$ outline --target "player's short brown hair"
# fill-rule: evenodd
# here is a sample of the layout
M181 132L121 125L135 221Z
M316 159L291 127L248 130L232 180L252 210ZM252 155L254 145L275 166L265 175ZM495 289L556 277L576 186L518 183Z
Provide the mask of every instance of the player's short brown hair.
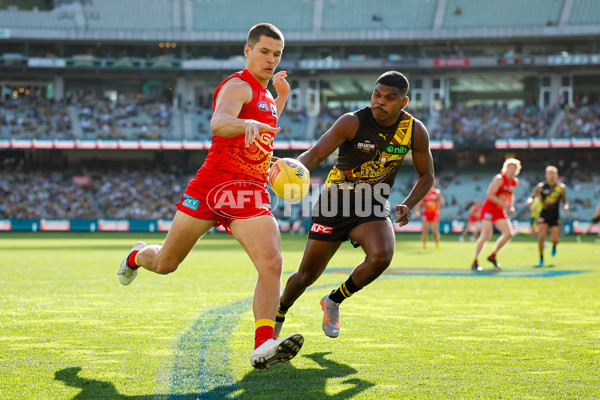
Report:
M284 44L284 37L281 31L277 27L272 24L268 23L261 23L252 27L248 33L247 39L247 43L252 49L256 43L259 42L261 37L265 36L282 41Z

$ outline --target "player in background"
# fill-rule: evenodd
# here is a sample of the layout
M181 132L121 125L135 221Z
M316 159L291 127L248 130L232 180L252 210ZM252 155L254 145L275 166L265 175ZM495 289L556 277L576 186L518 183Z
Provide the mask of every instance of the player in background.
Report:
M539 227L539 220L541 211L543 206L541 201L539 197L535 197L530 207L530 230L529 235L532 236L538 233Z
M537 184L532 194L527 200L526 204L528 207L532 205L535 198L539 198L542 204L538 224L538 241L539 257L538 267L544 266L544 247L548 229L550 232L550 238L553 244L551 254L553 258L556 254L560 236L560 214L559 210L560 202L562 202L564 211L569 213L569 206L566 195L567 190L565 184L558 181L558 169L554 166L547 166L545 170L545 181Z
M298 270L289 277L282 295L276 319L275 334L279 334L288 310L302 293L319 278L343 242L349 239L355 247L361 246L365 254L363 261L356 266L346 281L323 297L320 304L324 314L322 328L327 336L334 338L340 334L339 304L372 282L383 273L390 264L394 253L395 237L388 198L400 165L408 151L412 151L413 164L419 177L409 194L400 205L395 206L399 217L395 220L401 227L409 222L412 208L424 198L434 183L433 161L429 146L429 136L424 124L403 110L408 102L408 81L404 75L395 71L388 71L379 77L372 93L370 106L341 116L313 147L299 156L298 160L311 171L338 148L339 154L337 162L328 175L325 186L313 210L312 223L302 259ZM325 215L324 208L335 211Z
M422 240L422 249L426 250L430 227L434 238L436 250L440 249L439 243L440 241L440 237L439 224L441 212L445 205L442 193L440 189L433 187L416 207L415 218L422 218L423 225L421 238Z
M516 178L521 169L521 162L513 157L505 160L501 172L494 176L487 190L486 197L481 212L482 227L480 236L476 243L474 258L471 269L476 272L482 271L482 267L478 264L478 258L486 242L491 238L494 225L501 233L500 237L496 240L491 253L487 260L491 262L497 270L501 270L502 266L497 261L496 256L500 251L511 239L514 233L514 229L508 214L514 215L514 192L518 185L518 178Z
M588 234L589 234L592 229L594 224L600 224L600 201L596 206L594 214L585 232L582 233L581 236L582 237ZM600 228L598 232L598 236L600 239Z
M466 222L465 227L459 237L459 241L463 242L467 232L471 232L471 241L475 241L480 230L479 222L482 208L481 201L478 197L475 201L469 208L467 212L468 212L468 217Z
M121 263L118 275L121 285L128 285L134 280L140 267L159 274L167 274L175 271L201 237L215 226L222 225L242 246L259 272L253 299L253 309L255 321L255 339L251 362L253 367L260 370L278 362L293 358L303 344L303 335L294 334L279 340L273 340L274 319L279 301L282 269L281 240L278 225L268 205L268 194L265 187L273 149L273 140L278 130L277 121L286 103L290 90L285 71L274 73L280 61L284 46L284 38L279 29L270 24L258 24L250 29L244 49L246 68L228 77L216 90L213 97L213 114L210 125L213 136L213 142L205 161L182 195L170 229L162 246L138 242ZM233 199L244 199L243 203L223 204L219 202L225 192ZM274 99L267 87L271 77L279 98ZM255 196L246 196L246 192L252 192Z

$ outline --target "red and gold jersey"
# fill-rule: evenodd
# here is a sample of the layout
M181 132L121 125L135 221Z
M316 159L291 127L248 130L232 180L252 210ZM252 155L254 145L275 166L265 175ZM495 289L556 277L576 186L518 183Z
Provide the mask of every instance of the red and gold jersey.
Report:
M245 133L232 137L224 137L213 135L212 143L205 161L197 176L207 172L221 174L225 173L246 175L264 182L267 182L267 174L270 164L275 134L271 132L263 132L250 147L245 147ZM218 94L226 82L235 77L239 78L249 83L252 89L252 100L243 106L238 116L241 119L252 119L269 125L273 127L277 127L277 109L275 101L269 90L265 88L252 76L248 70L244 69L231 75L218 86L213 96L213 113Z
M518 185L518 179L514 176L510 181L505 174L501 173L495 176L502 179L502 183L498 190L494 194L504 201L505 204L511 204L512 196L516 189ZM494 207L499 209L503 209L503 207L497 204L486 198L486 200L484 203L484 209L486 206L490 207Z
M439 204L441 195L441 191L436 188L432 188L428 194L424 197L423 202L423 208L424 206L423 214L437 214L439 209Z
M479 221L481 213L482 205L478 204L474 204L469 210L468 222L475 222Z
M518 179L514 177L510 180L504 174L498 174L503 179L502 184L495 195L504 200L507 204L511 202L512 197L517 187L518 183Z

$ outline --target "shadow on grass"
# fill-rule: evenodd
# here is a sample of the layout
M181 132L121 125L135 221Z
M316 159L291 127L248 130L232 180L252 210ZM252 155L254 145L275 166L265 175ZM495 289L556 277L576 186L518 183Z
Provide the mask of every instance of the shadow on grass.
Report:
M240 380L232 384L218 386L206 391L170 394L153 394L134 396L120 394L111 382L97 380L80 377L81 367L70 367L55 372L54 379L61 382L70 387L80 388L81 392L75 396L72 400L112 399L135 400L184 400L207 399L248 399L279 398L294 398L298 397L307 398L343 400L351 398L373 386L374 383L357 378L350 378L341 382L346 388L333 395L327 395L326 390L327 380L331 378L340 378L349 377L359 371L347 365L326 359L326 352L303 355L316 363L319 367L304 369L298 369L288 362L283 364L277 364L270 369L259 373L254 370L250 371Z

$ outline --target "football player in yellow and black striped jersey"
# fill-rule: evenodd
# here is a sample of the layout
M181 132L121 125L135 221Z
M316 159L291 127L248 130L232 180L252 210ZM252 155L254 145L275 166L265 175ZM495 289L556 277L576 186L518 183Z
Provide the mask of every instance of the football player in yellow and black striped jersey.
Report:
M560 223L559 206L562 201L564 211L569 213L569 206L566 195L567 190L565 184L558 181L558 169L554 166L547 166L545 172L545 182L541 182L537 184L532 194L527 200L526 204L529 208L534 203L534 199L538 198L542 204L538 222L538 246L540 258L537 266L540 267L544 266L544 243L549 229L550 237L553 244L551 255L555 257L560 236Z
M317 203L313 209L313 220L299 269L289 277L280 300L280 307L276 316L275 333L279 333L287 311L301 294L322 274L330 260L344 241L350 239L353 244L361 247L367 255L353 270L347 280L321 300L321 307L324 313L322 330L328 337L337 337L340 331L339 318L339 303L379 277L389 265L394 254L395 236L387 198L401 163L408 151L412 151L413 163L419 178L407 197L395 210L399 217L394 221L402 226L409 222L412 208L423 199L433 185L434 179L433 161L429 146L429 136L424 124L403 110L408 102L408 81L404 75L395 71L389 71L379 77L372 93L370 106L341 116L313 147L297 158L311 171L338 148L339 152L338 161L331 171ZM324 208L335 212L323 212Z

